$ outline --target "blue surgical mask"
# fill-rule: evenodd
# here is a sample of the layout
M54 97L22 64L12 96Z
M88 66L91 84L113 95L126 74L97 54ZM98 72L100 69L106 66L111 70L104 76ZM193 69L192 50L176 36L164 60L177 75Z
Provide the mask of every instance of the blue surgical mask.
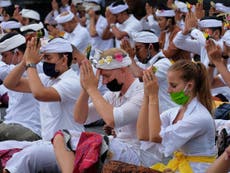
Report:
M43 70L46 75L52 77L57 78L55 77L59 76L60 72L55 70L55 68L56 64L54 63L43 62Z

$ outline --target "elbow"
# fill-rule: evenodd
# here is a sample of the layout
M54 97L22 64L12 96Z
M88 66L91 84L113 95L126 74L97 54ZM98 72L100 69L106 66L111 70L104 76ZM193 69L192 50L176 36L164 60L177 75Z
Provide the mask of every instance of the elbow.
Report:
M137 133L137 138L140 140L145 141L149 141L148 135L147 137L146 135Z
M115 126L114 120L104 120L107 126L108 125L110 127L114 128Z
M75 114L74 117L75 122L80 123L78 124L83 124L87 121L85 119L81 118L82 117Z

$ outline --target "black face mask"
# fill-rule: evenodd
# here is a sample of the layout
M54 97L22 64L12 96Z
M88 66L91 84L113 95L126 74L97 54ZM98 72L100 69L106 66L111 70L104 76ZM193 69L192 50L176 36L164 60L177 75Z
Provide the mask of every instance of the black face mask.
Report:
M122 88L123 84L119 84L117 80L118 79L115 79L111 81L106 84L107 87L110 91L115 92L120 91Z
M43 70L46 75L52 77L57 78L55 77L59 76L60 72L55 70L55 65L57 64L53 63L43 62Z

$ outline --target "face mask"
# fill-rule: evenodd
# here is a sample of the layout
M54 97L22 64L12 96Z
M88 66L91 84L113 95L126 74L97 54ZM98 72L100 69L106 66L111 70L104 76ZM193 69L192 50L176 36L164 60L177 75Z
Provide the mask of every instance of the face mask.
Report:
M55 68L56 64L54 63L43 62L43 70L46 75L51 77L55 77L56 78L60 73L60 72L55 70Z
M177 104L180 105L185 105L188 101L190 97L186 95L185 96L185 91L187 87L182 91L178 92L170 93L171 100Z
M119 84L117 81L117 79L115 79L106 84L107 87L110 91L115 92L120 91L122 88L123 84Z

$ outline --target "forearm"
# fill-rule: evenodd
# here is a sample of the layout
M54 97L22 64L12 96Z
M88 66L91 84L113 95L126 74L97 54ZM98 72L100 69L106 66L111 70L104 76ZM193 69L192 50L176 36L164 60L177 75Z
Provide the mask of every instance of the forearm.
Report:
M84 90L82 90L79 97L76 102L74 109L74 118L76 122L83 124L87 120L88 114L88 103L89 97L88 93Z
M148 96L144 96L144 99L138 116L137 123L137 135L138 139L148 141L149 139L149 132L148 115L148 105L149 101Z
M95 108L99 115L105 122L108 126L113 127L114 127L114 119L113 110L113 106L106 101L102 96L98 90L97 88L92 88L86 91L88 92L88 93L91 98Z
M112 32L117 39L120 40L126 36L127 36L129 35L125 32L121 31L114 25L112 28L111 26Z
M91 36L92 37L93 37L97 36L97 32L95 26L95 20L94 19L90 19L89 32Z
M216 67L218 71L222 76L226 84L230 87L230 73L227 68L227 66L222 62L218 62L220 63L215 63Z
M18 86L20 86L21 82L21 80L22 76L25 71L25 62L23 61L16 66L15 67L6 77L3 84L9 89L18 91ZM26 93L26 90L25 91Z
M102 39L106 40L114 37L113 33L110 32L110 26L108 25L105 29L102 35Z
M161 139L162 140L159 134L161 129L161 123L159 109L159 104L158 95L151 95L153 96L149 96L149 102L148 106L149 112L149 130L149 137L150 141L154 142L161 143Z

